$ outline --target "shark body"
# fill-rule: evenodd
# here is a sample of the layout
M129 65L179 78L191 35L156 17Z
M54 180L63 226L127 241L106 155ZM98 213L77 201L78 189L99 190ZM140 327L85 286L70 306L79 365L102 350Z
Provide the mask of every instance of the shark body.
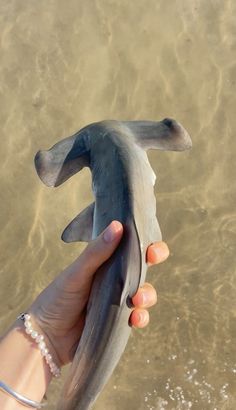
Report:
M62 238L65 242L80 241L89 241L98 236L112 220L119 220L124 225L124 234L120 244L110 259L97 270L88 303L85 326L58 406L59 410L86 410L90 409L115 368L126 346L131 330L129 325L130 307L130 300L145 279L147 269L146 258L146 251L149 244L161 240L161 233L156 216L156 201L154 193L155 175L149 163L146 150L154 149L181 151L191 148L191 140L186 130L174 120L166 119L158 122L150 121L105 121L89 125L74 135L57 143L48 151L39 151L35 158L36 169L43 182L49 186L58 186L84 167L89 167L92 173L92 182L95 201L77 216L63 232Z

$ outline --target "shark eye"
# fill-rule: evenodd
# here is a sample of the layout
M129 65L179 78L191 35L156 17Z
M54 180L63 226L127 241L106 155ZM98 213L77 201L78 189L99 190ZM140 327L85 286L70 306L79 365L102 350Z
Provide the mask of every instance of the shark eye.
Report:
M172 128L173 126L173 120L169 118L166 118L162 121L167 127Z

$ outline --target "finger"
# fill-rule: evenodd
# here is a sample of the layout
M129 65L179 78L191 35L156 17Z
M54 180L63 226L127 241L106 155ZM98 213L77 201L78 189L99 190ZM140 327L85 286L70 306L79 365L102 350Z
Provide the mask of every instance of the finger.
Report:
M161 241L162 242L156 242L150 245L147 250L146 256L146 260L149 266L150 265L157 264L162 262L166 260L167 259L169 255L169 251L168 247L166 243Z
M118 245L121 239L123 232L123 227L121 223L117 221L112 221L110 225L94 240L90 242L86 248L82 253L70 267L70 275L74 275L81 274L80 276L86 276L86 278L91 277L97 270L112 254Z
M149 283L145 283L143 286L138 289L137 293L133 296L132 301L134 307L145 308L151 307L152 306L156 304L157 300L157 293L153 286Z
M140 328L144 328L149 322L149 314L147 310L139 308L135 308L132 312L130 316L130 324L135 327Z

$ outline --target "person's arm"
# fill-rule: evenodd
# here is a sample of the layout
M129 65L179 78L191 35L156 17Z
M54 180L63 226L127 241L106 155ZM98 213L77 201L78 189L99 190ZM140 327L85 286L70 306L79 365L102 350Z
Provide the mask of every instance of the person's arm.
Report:
M45 361L35 341L31 340L29 336L25 333L23 321L17 320L0 341L0 380L17 392L34 401L39 402L42 400L48 386L52 377L49 367ZM26 409L26 407L18 402L12 397L0 389L0 406L1 410L9 410Z
M111 255L118 245L123 233L122 225L114 220L105 231L95 240L89 243L85 251L48 286L36 299L29 309L34 329L44 336L46 344L55 364L60 367L72 360L84 326L84 312L88 299L94 274L97 270ZM0 344L0 380L25 397L38 402L42 400L52 377L49 367L42 356L37 344L30 336L26 334L23 321L18 319L1 339ZM156 303L157 297L155 289L151 285L146 283L140 288L132 300L134 305L130 318L131 325L142 328L148 324L149 318L147 308ZM152 264L162 262L168 257L169 252L165 243L161 242L149 246L147 253L147 263ZM0 410L21 410L27 408L0 389Z

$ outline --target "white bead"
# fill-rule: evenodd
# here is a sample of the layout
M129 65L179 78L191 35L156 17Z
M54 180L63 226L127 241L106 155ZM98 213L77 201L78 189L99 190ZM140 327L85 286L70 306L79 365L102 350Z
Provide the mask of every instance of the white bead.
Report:
M32 325L30 321L26 320L24 323L25 327L28 328L32 328Z
M46 358L46 362L49 364L51 361L52 363L52 358L51 354L48 353L45 358Z
M47 348L43 348L42 350L41 348L41 352L43 356L46 356L48 353L49 352Z
M30 334L34 331L30 328L26 328L26 330L25 330L27 334L32 335Z
M36 342L39 343L43 341L44 339L43 335L38 335L36 339Z
M29 314L25 314L24 317L25 320L30 320L30 318L31 318Z
M39 344L39 346L40 350L44 349L46 346L45 342L43 341L42 340Z
M58 369L56 365L52 372L55 377L59 377L61 373L59 367Z
M36 339L38 335L38 332L37 332L33 330L31 334L31 337L34 339Z

